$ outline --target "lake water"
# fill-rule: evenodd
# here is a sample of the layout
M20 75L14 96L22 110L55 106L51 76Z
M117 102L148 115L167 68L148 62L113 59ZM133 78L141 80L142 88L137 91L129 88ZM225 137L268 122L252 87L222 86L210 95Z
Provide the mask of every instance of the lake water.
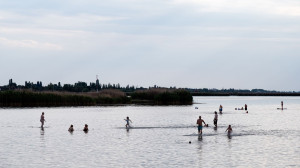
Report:
M188 106L133 106L58 108L32 108L0 109L0 168L21 167L39 168L44 167L156 167L273 167L300 167L300 97L194 97L195 104ZM209 127L203 129L202 138L197 135L196 121L200 114ZM224 107L223 115L219 115L218 128L214 129L213 125L214 111L217 111L220 104ZM128 115L132 121L133 129L126 130L124 119ZM40 123L39 119L42 112L45 112L45 127L43 132L40 128ZM233 110L241 106L248 104L248 115L242 110ZM228 137L225 130L230 123L233 129L232 135ZM87 134L82 131L84 124L88 124L90 130ZM277 110L282 100L287 110ZM71 134L67 130L72 123L76 131Z

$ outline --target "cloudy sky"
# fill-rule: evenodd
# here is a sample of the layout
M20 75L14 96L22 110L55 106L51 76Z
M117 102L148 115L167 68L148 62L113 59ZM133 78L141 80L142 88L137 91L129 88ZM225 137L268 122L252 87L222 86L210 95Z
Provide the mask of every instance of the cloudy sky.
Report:
M300 0L294 0L151 0L111 0L107 1L95 0L9 0L0 0L0 85L6 85L11 77L18 84L22 84L26 81L42 81L44 85L50 83L74 83L78 81L93 82L98 74L101 83L120 83L123 87L127 84L146 87L156 85L168 87L172 86L198 88L226 88L247 89L260 88L269 90L292 91L300 91Z

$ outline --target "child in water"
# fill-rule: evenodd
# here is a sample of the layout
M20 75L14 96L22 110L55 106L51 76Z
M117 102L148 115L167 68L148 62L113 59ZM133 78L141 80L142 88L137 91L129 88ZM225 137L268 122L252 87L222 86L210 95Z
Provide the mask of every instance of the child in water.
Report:
M68 130L69 132L73 132L74 130L73 126L72 124Z
M127 128L131 127L130 126L129 120L132 124L132 122L127 115L126 119L123 119L127 122L126 123L125 127Z
M232 131L231 125L229 125L225 132L226 132L227 130L229 135Z
M83 130L84 132L88 132L89 130L88 129L88 125L86 123L85 126Z
M223 108L223 106L221 104L219 107L219 113L222 114Z

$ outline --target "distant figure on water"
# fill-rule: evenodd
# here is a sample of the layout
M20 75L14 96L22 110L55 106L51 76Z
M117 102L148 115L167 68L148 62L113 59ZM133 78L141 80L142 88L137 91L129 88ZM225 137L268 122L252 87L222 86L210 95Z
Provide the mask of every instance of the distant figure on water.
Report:
M86 134L89 130L88 127L88 126L86 123L83 130Z
M130 123L128 122L131 122L132 124L132 122L127 115L126 119L123 119L127 122L126 123L125 127L128 128L130 127Z
M202 133L202 123L204 123L206 125L205 121L201 119L201 116L199 116L199 119L198 119L196 124L198 124L198 134L201 135Z
M40 118L41 126L42 130L43 128L45 120L46 121L44 116L44 112L42 112L42 114Z
M245 104L245 110L247 110L247 104Z
M281 101L281 108L283 111L283 101Z
M218 115L216 111L215 110L215 114L213 122L214 122L215 127L217 127Z
M231 125L229 125L225 132L226 132L227 130L229 135L232 131Z
M73 132L74 130L73 125L71 125L68 130L69 132Z
M223 108L223 106L221 104L219 107L219 113L222 114Z

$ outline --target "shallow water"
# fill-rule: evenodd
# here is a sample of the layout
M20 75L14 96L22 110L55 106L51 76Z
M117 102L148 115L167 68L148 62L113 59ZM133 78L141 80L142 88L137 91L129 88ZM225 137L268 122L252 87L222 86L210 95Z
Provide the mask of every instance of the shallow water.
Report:
M300 167L300 97L233 97L193 97L196 104L189 106L129 106L107 107L53 108L34 108L0 109L0 167L115 167L240 167ZM200 138L197 133L196 122L199 114L210 126L203 129L203 134ZM223 114L219 115L218 128L213 128L214 111L218 110L220 103L224 108ZM39 120L41 112L45 112L45 127L43 132L41 129ZM128 115L132 121L132 129L126 130L124 119ZM231 136L227 136L225 130L230 123L234 131ZM243 110L233 110L242 106L246 103L248 107L248 114ZM277 110L282 99L287 110ZM90 130L87 134L82 131L84 124L88 124ZM74 125L75 131L71 134L67 131L70 124Z

